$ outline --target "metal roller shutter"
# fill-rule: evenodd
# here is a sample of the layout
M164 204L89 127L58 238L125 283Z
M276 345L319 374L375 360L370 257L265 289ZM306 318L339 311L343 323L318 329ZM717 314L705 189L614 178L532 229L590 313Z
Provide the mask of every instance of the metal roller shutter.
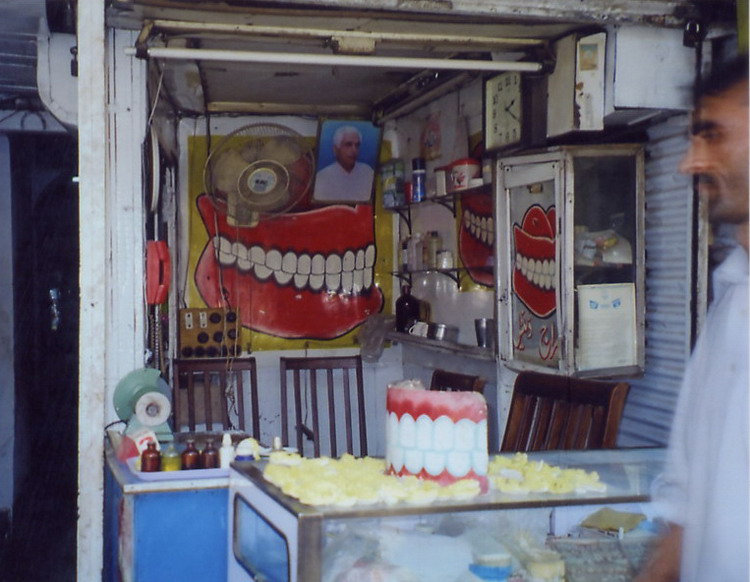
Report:
M646 220L645 228L646 250L646 367L644 376L631 381L631 389L622 422L618 444L624 446L663 445L667 443L674 409L684 368L689 357L691 348L691 307L694 281L692 273L693 223L692 180L678 171L679 163L688 146L688 115L680 115L669 119L649 129L646 166Z

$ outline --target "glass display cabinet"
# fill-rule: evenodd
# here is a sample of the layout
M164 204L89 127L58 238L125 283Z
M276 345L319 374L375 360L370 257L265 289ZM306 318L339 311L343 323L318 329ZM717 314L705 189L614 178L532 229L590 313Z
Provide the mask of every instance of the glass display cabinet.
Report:
M643 560L656 529L649 497L650 484L663 468L664 448L583 451L551 451L528 454L529 463L543 462L557 467L595 471L607 488L596 492L546 493L505 493L495 489L471 499L434 500L417 503L397 502L390 505L381 502L345 507L306 505L288 496L262 477L266 461L233 462L230 478L228 582L360 582L364 580L388 580L394 582L451 582L481 579L506 579L499 576L482 578L481 571L493 568L525 573L523 580L561 581L596 582L632 579ZM619 530L618 523L590 525L592 517L604 513L613 517L639 520ZM541 574L555 565L555 571Z
M642 372L644 364L644 158L642 146L632 144L603 144L594 146L562 146L537 153L497 159L497 290L500 357L513 369L539 371L584 377L630 376Z

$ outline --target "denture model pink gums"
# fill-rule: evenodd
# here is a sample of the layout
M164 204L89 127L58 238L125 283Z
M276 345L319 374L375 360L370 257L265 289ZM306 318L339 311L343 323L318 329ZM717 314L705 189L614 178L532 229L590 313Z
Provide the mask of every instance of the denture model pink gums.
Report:
M487 404L483 396L475 392L426 391L419 381L389 386L387 393L386 469L388 473L399 476L412 475L422 479L434 480L443 485L448 485L462 479L473 479L479 481L482 493L488 490Z

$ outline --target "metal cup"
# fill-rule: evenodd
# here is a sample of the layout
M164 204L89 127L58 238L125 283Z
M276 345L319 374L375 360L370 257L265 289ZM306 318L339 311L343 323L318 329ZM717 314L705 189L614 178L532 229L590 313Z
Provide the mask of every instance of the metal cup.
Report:
M477 342L477 346L484 348L493 348L495 340L495 320L490 318L479 318L475 320L475 327Z

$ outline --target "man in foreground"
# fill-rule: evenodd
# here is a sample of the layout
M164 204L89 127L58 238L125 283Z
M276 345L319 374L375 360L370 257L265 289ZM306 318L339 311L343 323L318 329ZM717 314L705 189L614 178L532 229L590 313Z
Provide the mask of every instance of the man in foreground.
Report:
M708 202L709 218L712 223L733 225L738 243L714 273L713 302L685 374L674 419L665 469L654 485L654 500L661 515L669 524L669 530L659 543L637 582L698 581L747 582L749 578L748 532L750 485L748 415L748 65L746 56L714 71L700 89L698 107L694 117L690 148L680 168L697 179L699 194Z

